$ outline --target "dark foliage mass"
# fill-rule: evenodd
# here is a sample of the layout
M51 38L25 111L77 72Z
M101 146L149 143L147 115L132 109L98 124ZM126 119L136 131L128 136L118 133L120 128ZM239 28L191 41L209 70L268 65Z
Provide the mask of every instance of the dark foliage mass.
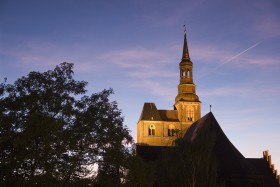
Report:
M131 154L128 150L126 145L132 142L132 138L129 133L129 131L123 124L123 118L116 102L110 102L109 97L113 92L111 89L102 91L88 96L85 95L87 82L74 80L73 75L73 64L67 63L62 63L53 70L41 73L39 72L31 72L26 76L20 78L12 84L6 84L6 81L0 84L0 185L11 186L67 186L79 184L89 185L96 182L97 178L89 178L94 164L98 164L100 169L97 176L101 178L110 175L115 185L121 184L121 176L125 174L125 161Z

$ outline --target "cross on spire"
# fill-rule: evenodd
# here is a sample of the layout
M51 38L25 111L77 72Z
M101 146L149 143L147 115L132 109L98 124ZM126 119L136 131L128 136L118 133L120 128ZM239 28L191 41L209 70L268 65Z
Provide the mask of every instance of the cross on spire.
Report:
M184 33L185 35L187 31L186 27L186 24L183 25L184 29Z

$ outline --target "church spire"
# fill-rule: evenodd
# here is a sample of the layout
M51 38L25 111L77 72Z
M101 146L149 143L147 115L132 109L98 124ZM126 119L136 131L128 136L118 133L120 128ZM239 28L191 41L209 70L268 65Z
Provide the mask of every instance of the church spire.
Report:
M175 103L174 106L175 108L178 112L178 118L181 122L187 126L191 125L194 122L201 118L201 108L199 98L196 93L196 86L193 81L193 64L191 60L190 59L187 42L186 26L184 25L185 30L184 31L184 39L183 50L182 59L180 63L179 64L179 68L180 82L178 86L178 93L175 99Z
M184 32L184 41L183 48L182 61L185 60L190 60L189 51L188 50L187 39L186 34L187 36L186 32L187 34L186 27L184 24L184 29L185 27Z
M200 102L195 90L195 85L193 81L193 64L191 60L190 59L188 49L186 34L186 27L185 29L184 35L184 39L183 52L182 59L179 65L180 73L180 83L178 86L178 94L176 98L175 99L175 103L180 102L178 101L195 102Z

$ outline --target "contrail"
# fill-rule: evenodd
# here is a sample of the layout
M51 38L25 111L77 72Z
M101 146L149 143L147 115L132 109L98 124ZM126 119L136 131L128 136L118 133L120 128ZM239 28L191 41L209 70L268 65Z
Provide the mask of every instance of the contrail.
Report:
M258 42L250 47L241 52L234 56L223 62L212 70L207 73L203 76L200 78L204 77L220 68L222 66L230 62L243 54L248 51L259 45L259 44L263 42L261 41L259 42Z

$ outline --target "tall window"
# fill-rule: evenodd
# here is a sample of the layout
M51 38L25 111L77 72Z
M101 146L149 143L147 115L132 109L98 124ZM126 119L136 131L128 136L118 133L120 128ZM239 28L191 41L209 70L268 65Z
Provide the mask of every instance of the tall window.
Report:
M194 108L192 106L188 106L187 111L187 120L190 121L194 121Z
M148 132L149 136L155 135L155 128L156 130L155 125L151 124L149 127Z
M174 125L169 125L168 132L168 136L175 136L175 129Z
M190 72L189 69L187 69L186 74L186 75L189 79L190 76Z

